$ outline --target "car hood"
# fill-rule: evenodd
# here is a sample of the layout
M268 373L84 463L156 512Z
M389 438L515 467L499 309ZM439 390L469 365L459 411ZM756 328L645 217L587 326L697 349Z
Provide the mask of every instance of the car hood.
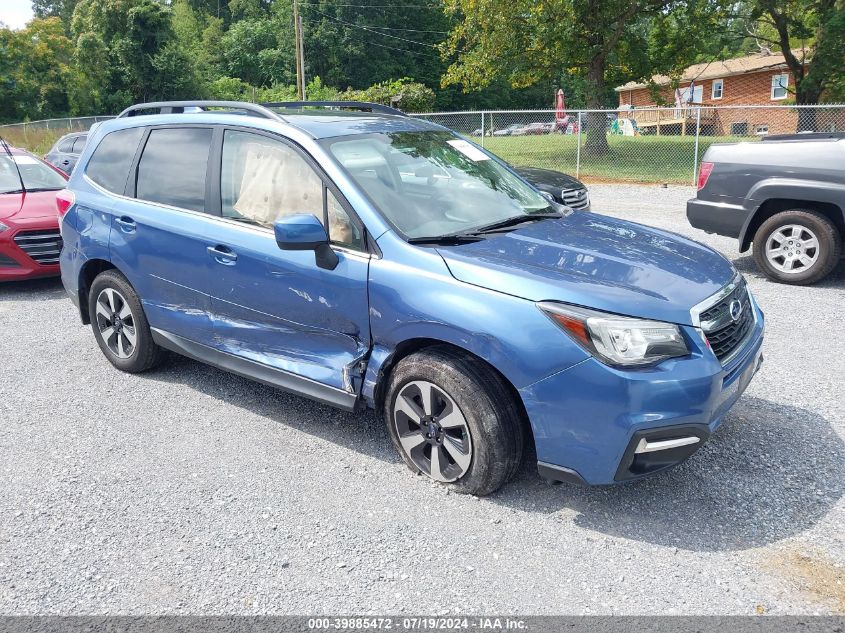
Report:
M554 300L615 313L691 325L690 309L725 286L736 275L731 263L710 248L675 234L596 214L576 211L563 218L540 221L510 232L491 236L478 242L438 248L452 275L460 281L534 301Z
M51 191L16 193L12 194L0 194L0 220L5 219L17 220L26 219L35 219L45 217L56 216L56 191Z
M555 189L570 189L585 188L584 184L575 178L566 174L557 171L538 168L516 168L517 173L536 186L543 188L543 186Z

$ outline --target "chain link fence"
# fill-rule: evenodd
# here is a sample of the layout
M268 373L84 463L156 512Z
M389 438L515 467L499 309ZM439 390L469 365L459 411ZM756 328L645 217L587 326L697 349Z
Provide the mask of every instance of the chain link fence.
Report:
M50 119L28 122L0 125L0 136L12 145L26 148L40 155L44 155L61 136L73 132L87 131L94 123L115 118L112 116L93 116L89 117L78 117Z
M552 110L498 111L435 113L415 115L463 134L513 165L539 167L564 171L589 182L617 182L695 184L698 163L711 143L757 141L769 135L795 133L799 128L821 132L845 131L845 106L734 106L712 107L691 105L679 108L673 107L624 108L617 110L567 110L562 114Z
M699 106L693 104L682 107L622 107L617 110L527 110L430 113L412 115L444 126L466 136L513 165L549 168L569 173L588 182L614 182L694 184L699 161L710 144L720 142L757 141L769 135L794 133L799 129L823 132L845 131L845 105L791 106ZM45 154L59 137L70 132L87 130L96 122L108 120L110 115L46 120L0 126L0 135L13 145L25 147L39 154Z

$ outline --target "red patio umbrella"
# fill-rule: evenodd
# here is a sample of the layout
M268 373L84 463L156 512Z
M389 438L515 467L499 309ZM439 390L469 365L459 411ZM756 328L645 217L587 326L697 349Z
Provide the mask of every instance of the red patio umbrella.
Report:
M561 121L565 116L565 99L564 92L561 88L557 91L556 102L556 120Z

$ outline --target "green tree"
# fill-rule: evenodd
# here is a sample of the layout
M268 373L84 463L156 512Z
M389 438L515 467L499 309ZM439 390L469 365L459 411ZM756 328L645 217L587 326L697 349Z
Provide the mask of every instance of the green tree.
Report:
M845 0L752 0L750 18L758 25L754 35L757 40L768 42L779 48L795 80L792 90L798 105L817 104L826 93L834 98L845 98ZM799 114L798 131L814 130L816 126L816 112L812 109L805 109Z
M220 39L220 47L224 68L228 76L238 78L254 86L263 87L270 86L276 83L294 83L295 79L293 38L283 22L278 19L257 18L259 19L244 19L233 24L229 31Z
M7 120L35 119L61 116L69 110L68 87L72 74L71 64L72 44L65 35L63 25L58 17L33 19L24 30L16 31L0 27L0 119Z
M133 102L179 96L191 96L200 91L193 63L194 55L190 48L181 46L174 33L170 9L153 0L80 0L74 13L72 28L75 40L75 60L79 74L74 95L74 103L77 110L101 112L114 112ZM184 23L179 26L189 29Z
M646 31L632 27L638 22L670 10L681 10L682 3L669 0L551 0L541 3L530 0L491 0L482 4L472 0L445 0L446 10L454 19L455 26L443 48L444 55L455 56L443 78L443 85L462 84L467 90L486 86L502 76L514 87L526 87L567 74L585 79L583 86L585 103L591 110L605 107L611 99L613 85L624 78L649 73L643 51L647 50ZM604 113L588 115L585 150L595 155L609 152L605 130Z

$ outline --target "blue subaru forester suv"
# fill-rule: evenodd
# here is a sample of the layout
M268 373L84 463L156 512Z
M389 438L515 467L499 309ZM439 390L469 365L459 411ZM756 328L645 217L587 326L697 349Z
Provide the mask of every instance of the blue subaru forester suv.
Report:
M540 474L551 480L606 484L638 478L682 462L705 442L752 379L762 360L763 316L742 277L723 256L704 246L674 234L561 206L544 197L493 155L447 129L370 103L307 109L295 104L259 105L227 102L175 102L137 105L94 129L66 190L56 197L64 241L61 257L62 281L110 363L130 373L151 369L168 350L349 411L372 408L383 413L392 441L409 468L462 492L483 495L495 491L516 472L526 446L534 443Z

